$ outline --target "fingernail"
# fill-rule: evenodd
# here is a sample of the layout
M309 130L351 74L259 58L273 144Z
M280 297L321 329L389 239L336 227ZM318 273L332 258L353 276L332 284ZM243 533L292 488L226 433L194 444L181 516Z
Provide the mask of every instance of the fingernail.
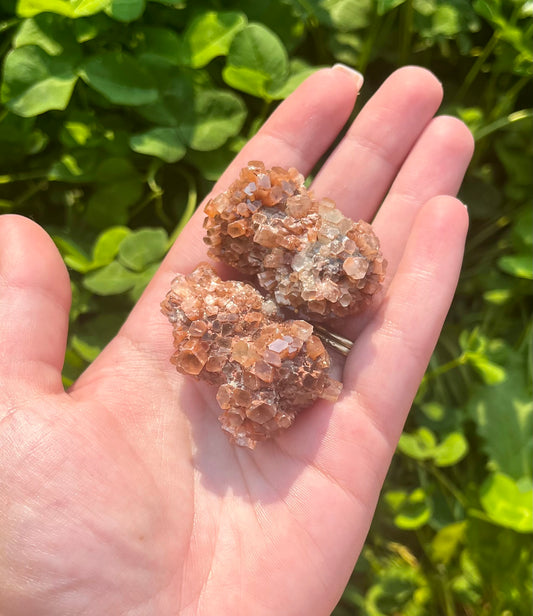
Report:
M342 63L335 63L332 68L344 71L348 73L355 79L358 90L361 89L364 82L364 76L360 72L349 66Z

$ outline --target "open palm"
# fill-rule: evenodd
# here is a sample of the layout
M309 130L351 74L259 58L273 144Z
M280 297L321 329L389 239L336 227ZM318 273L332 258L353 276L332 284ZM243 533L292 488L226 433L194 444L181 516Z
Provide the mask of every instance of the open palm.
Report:
M472 153L472 140L465 126L451 117L434 117L443 95L438 81L426 70L410 67L395 72L369 101L314 179L313 189L317 197L329 196L349 217L371 219L389 264L384 296L365 317L346 321L341 333L357 340L344 368L344 390L336 404L321 401L300 415L292 429L251 451L231 445L217 423L218 408L211 387L178 375L168 360L172 350L171 328L158 309L176 271L189 272L205 258L200 211L190 221L116 338L108 346L68 392L63 391L60 374L65 349L70 293L67 272L49 237L36 224L17 216L0 217L0 612L3 616L26 615L272 615L328 615L338 600L365 539L378 495L407 413L438 336L457 282L467 225L467 210L454 197ZM266 165L294 166L308 174L336 137L351 113L359 85L357 77L341 67L318 71L284 102L233 162L214 189L221 192L249 160L262 159Z

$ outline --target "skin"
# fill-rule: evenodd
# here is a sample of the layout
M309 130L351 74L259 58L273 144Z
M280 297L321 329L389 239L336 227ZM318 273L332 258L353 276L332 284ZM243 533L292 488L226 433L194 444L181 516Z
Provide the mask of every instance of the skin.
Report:
M461 122L451 117L434 117L442 98L441 86L431 72L407 66L393 73L364 107L314 179L315 195L332 197L351 218L372 220L389 264L383 296L365 316L349 319L339 331L357 341L344 367L342 396L333 404L322 400L300 415L291 430L251 451L230 445L217 420L219 412L212 389L178 374L168 360L172 350L171 329L158 308L176 271L189 272L206 256L201 227L203 215L199 210L183 232L118 334L68 392L63 389L60 374L65 353L70 295L68 273L48 234L30 220L14 215L0 216L0 611L1 615L249 615L328 615L335 606L347 582L367 534L382 484L411 404L438 337L456 287L468 223L467 210L455 197L474 148L471 135ZM340 67L320 70L299 87L275 112L222 176L212 193L223 191L249 160L261 159L268 165L295 166L306 175L339 133L352 111L361 79Z

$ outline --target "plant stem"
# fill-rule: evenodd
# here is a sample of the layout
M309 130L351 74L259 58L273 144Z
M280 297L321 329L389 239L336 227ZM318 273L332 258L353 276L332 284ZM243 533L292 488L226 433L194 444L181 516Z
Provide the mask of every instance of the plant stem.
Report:
M30 180L35 179L42 179L46 178L48 171L34 171L32 172L20 173L8 175L0 175L0 184L5 184L14 182Z
M468 357L466 353L462 353L460 356L436 368L430 372L426 373L424 377L424 381L430 380L435 378L459 366L463 365L467 363Z
M197 205L197 190L194 178L186 169L180 168L177 171L184 177L188 184L188 195L186 205L182 215L177 225L171 235L168 242L168 250L171 247L178 237L195 210Z
M478 57L476 61L468 72L462 85L459 89L456 95L456 100L463 101L466 93L476 78L486 60L493 51L499 40L499 32L495 31L485 46L482 52Z
M440 482L442 486L446 488L451 494L457 502L459 502L465 511L467 507L467 503L465 498L461 492L455 486L445 475L432 464L427 464L425 467L428 471L431 474Z
M411 48L411 43L413 32L413 17L414 13L413 4L413 0L407 0L404 5L402 12L401 43L400 41L400 57L401 65L404 65L408 63L409 56L409 52Z
M476 141L478 141L490 134L496 131L506 127L516 122L531 118L533 117L533 109L524 109L512 113L504 117L500 118L476 131L475 136Z

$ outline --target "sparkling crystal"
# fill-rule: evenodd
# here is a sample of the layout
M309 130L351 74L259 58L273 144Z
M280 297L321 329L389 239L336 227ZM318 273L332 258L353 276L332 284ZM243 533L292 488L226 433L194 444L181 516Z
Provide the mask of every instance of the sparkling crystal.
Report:
M386 263L379 249L379 242L370 225L363 221L355 222L343 215L332 200L325 198L318 200L305 188L303 176L294 168L287 170L277 166L267 170L261 161L253 161L241 171L239 178L221 195L209 201L205 208L207 217L204 224L209 255L234 267L245 274L256 275L258 283L280 305L290 309L296 314L317 322L353 314L367 306L383 281ZM318 283L325 283L320 291L316 288Z
M260 293L247 283L235 281L223 282L209 265L201 264L188 276L178 275L172 283L171 288L160 307L172 325L175 350L171 360L178 371L217 386L216 398L222 412L219 418L221 425L235 444L253 448L258 441L265 440L291 425L299 412L308 407L319 397L333 400L336 392L340 392L341 384L329 377L329 356L311 324L302 320L286 320L272 301L263 299Z

